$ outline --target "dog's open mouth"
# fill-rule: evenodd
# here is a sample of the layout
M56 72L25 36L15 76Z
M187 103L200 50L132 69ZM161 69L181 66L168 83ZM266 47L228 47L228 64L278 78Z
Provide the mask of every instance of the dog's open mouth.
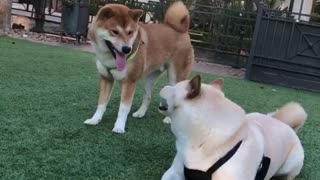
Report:
M106 40L105 39L105 43L110 50L113 56L116 61L117 70L119 71L123 71L125 69L126 63L126 56L125 54L118 51L113 45L110 41Z

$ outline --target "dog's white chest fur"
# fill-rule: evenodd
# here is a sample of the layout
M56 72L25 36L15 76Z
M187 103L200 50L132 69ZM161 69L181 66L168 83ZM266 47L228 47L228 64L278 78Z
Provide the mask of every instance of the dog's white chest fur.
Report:
M97 69L100 74L105 77L110 77L110 76L112 77L116 80L123 80L127 75L127 69L122 70L124 71L119 71L115 68L116 69L112 68L108 73L107 66L102 63L104 62L101 62L101 61L97 59L96 62Z
M101 47L99 47L99 45L95 43L92 43L93 48L94 48L96 53L96 57L97 61L100 61L101 65L103 65L109 68L116 68L116 63L114 58L112 54L108 48L104 45Z
M108 67L109 68L116 68L116 63L111 53L109 52L97 52L96 55L97 60L99 60L103 65Z

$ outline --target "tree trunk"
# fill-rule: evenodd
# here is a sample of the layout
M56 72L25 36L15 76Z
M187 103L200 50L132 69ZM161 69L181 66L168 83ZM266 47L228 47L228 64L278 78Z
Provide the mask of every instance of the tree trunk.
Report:
M10 31L11 27L11 20L12 8L13 0L8 0L8 5L9 5L7 17L5 28L6 31Z

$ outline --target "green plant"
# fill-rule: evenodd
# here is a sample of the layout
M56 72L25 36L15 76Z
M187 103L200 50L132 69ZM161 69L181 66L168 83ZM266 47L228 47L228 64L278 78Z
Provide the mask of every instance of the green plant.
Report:
M272 7L276 2L276 0L266 0L265 3L267 5L270 7Z

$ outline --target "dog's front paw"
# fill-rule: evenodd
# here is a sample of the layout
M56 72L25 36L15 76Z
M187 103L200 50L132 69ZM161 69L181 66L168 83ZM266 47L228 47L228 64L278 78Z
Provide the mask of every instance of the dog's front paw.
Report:
M136 118L140 118L144 117L146 112L144 111L138 110L137 112L133 113L133 115L132 116Z
M112 132L120 134L124 134L125 133L125 129L124 128L114 127L112 131Z
M112 130L114 133L123 134L125 133L125 122L124 124L122 120L121 122L121 118L120 120L118 119L115 124L113 130Z
M168 124L172 123L171 122L171 118L170 117L166 117L163 121L163 123Z
M92 118L90 119L86 119L88 120L84 121L84 124L91 125L96 125L102 120L100 119Z

